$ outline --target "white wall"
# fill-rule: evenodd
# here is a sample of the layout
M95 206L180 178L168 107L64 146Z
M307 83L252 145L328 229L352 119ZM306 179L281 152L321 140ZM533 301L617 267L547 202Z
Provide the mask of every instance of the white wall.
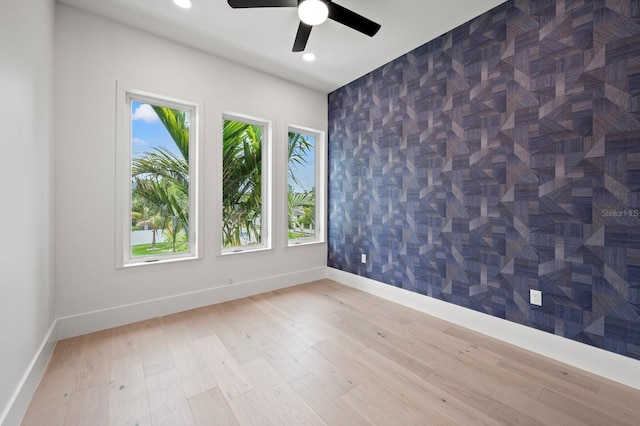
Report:
M53 0L24 0L19 2L3 2L0 11L0 124L2 131L0 138L0 181L2 185L0 207L0 225L2 229L0 240L0 424L7 416L7 422L14 422L17 416L8 412L29 373L53 322L53 303L51 272L51 167L50 163L51 141L51 125Z
M286 180L286 125L291 123L327 131L327 95L97 17L58 3L56 7L55 38L55 111L55 184L56 316L60 318L61 337L113 324L115 312L120 323L233 296L235 287L244 289L236 295L280 285L292 285L308 271L323 271L326 264L326 244L286 249ZM204 104L205 133L200 140L204 145L204 180L201 187L203 207L200 223L204 230L204 259L198 260L116 269L115 220L116 80L128 87ZM215 255L220 233L215 233L220 187L215 162L220 145L221 115L229 110L273 121L274 165L278 171L274 185L274 249L270 251L221 257Z

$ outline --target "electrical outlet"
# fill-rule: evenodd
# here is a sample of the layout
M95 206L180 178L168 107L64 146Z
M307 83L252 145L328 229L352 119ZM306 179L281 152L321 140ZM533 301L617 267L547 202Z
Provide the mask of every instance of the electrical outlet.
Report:
M365 254L361 254L361 263L366 264L367 260L367 255Z
M542 291L538 290L530 289L530 304L538 306L542 306Z

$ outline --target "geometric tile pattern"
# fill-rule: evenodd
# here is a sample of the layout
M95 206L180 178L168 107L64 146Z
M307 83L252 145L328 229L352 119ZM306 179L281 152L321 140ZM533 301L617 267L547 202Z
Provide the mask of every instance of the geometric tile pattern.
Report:
M635 358L640 360L640 1L512 0L329 94L329 266ZM543 291L543 307L534 307L528 304L529 288ZM360 253L368 254L369 263L360 264Z

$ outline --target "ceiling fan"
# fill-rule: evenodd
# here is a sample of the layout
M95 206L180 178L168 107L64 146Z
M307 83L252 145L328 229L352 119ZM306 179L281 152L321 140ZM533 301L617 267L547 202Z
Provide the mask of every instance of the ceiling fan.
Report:
M297 7L300 22L292 50L294 52L302 52L305 48L313 26L323 23L328 18L369 36L373 37L382 26L356 13L337 4L330 0L228 0L228 4L233 8L254 8L277 7Z

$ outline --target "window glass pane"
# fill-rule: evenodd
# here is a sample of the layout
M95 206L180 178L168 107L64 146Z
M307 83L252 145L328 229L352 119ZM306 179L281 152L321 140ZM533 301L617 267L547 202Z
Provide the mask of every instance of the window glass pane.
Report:
M190 252L189 229L189 164L190 114L189 110L175 109L143 102L131 99L131 202L130 206L131 234L130 254L131 258L150 256L154 257L175 255Z
M237 248L261 246L264 242L263 181L263 140L264 126L252 124L231 119L225 119L223 123L223 194L222 217L222 246L231 250Z
M315 159L316 135L303 133L290 130L288 134L288 237L290 241L295 240L316 239L316 163Z

